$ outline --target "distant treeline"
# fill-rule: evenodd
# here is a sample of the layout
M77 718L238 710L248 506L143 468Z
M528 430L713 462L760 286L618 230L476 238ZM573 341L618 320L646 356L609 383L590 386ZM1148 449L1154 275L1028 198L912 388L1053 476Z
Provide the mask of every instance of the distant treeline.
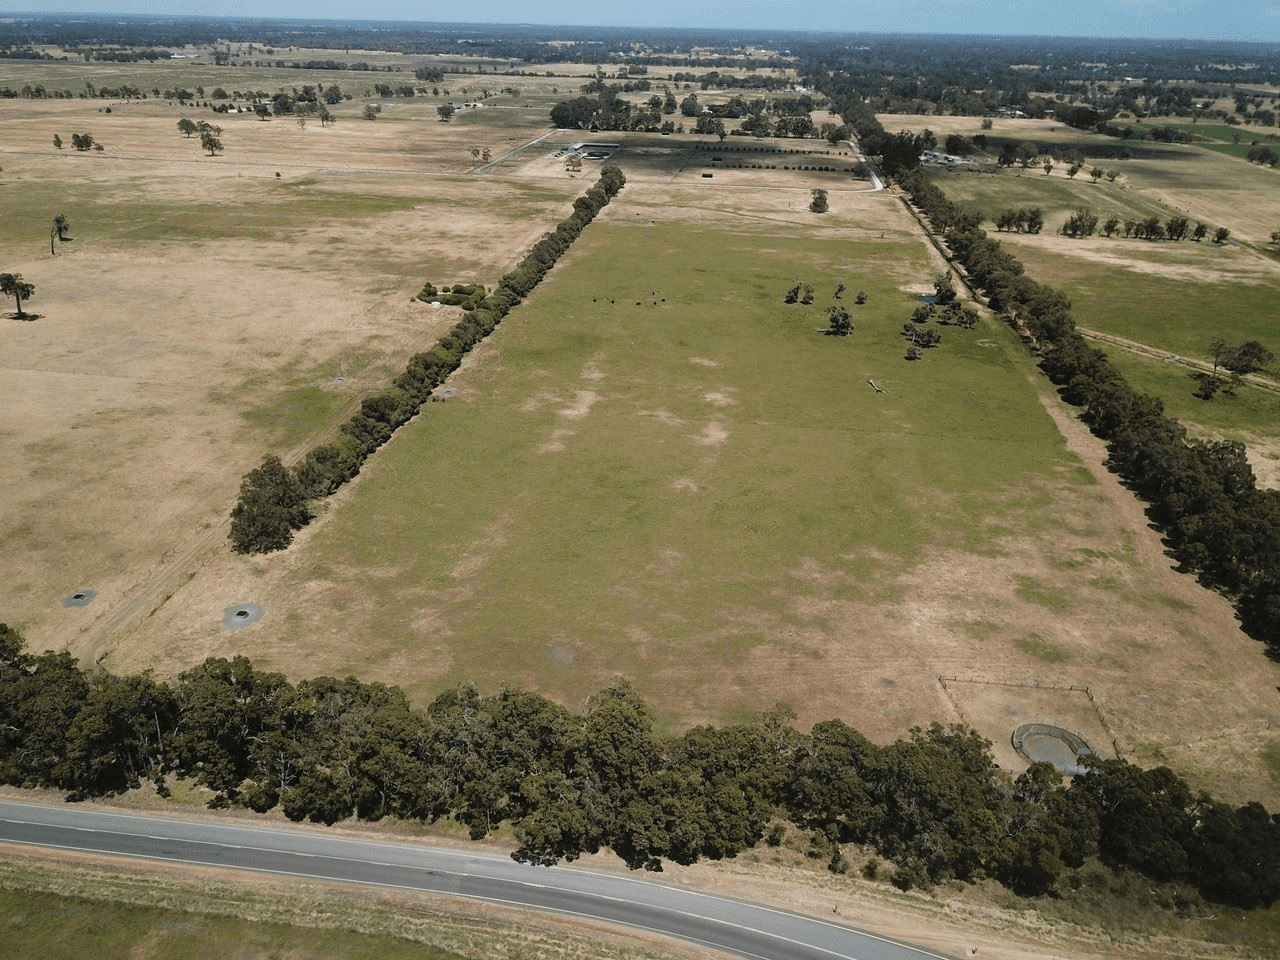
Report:
M797 70L806 77L825 72L846 72L864 88L876 111L969 113L1023 105L1035 94L1094 100L1112 98L1155 113L1179 109L1206 90L1268 89L1280 81L1280 61L1274 43L1186 39L1174 44L1159 40L798 31L601 27L183 16L156 17L78 13L74 14L13 14L0 24L0 45L23 46L34 44L177 48L190 45L264 44L284 53L300 49L381 50L399 53L486 57L522 64L584 63L672 69Z
M486 698L469 684L439 695L425 710L414 709L396 686L325 677L291 683L281 675L255 670L248 658L210 659L164 684L145 674L123 676L83 671L68 653L28 654L18 633L0 624L0 783L65 790L70 800L113 794L150 781L165 794L167 778L181 776L213 791L210 807L238 805L262 812L279 807L288 818L330 824L347 818L457 821L477 840L507 822L519 843L516 860L549 865L608 847L634 869L734 856L760 843L779 844L790 827L801 830L809 851L838 872L848 868L840 844L865 844L895 864L891 879L901 887L992 877L1025 896L1051 893L1091 858L1156 880L1193 885L1204 898L1248 909L1280 900L1280 820L1255 802L1235 809L1196 793L1165 767L1147 771L1119 760L1098 761L1069 785L1046 763L1013 778L994 765L987 740L959 725L913 729L908 737L881 747L837 719L800 733L782 708L725 727L699 726L673 737L655 734L653 712L625 681L616 681L576 711L511 687Z
M363 400L360 411L342 426L338 438L311 450L287 476L276 459L269 456L263 465L246 476L232 518L230 537L235 551L246 553L268 552L288 546L294 532L311 518L305 502L328 496L357 474L365 459L389 439L394 431L418 413L433 392L461 363L467 353L498 326L509 311L528 295L595 217L625 185L625 177L616 165L604 164L596 184L573 202L573 213L535 243L520 263L500 279L493 293L480 299L461 302L466 315L428 351L414 355L392 386Z

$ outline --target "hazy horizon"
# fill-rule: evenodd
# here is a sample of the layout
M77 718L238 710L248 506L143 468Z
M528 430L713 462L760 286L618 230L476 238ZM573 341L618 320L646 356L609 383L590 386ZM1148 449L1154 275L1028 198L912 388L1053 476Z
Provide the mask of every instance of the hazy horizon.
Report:
M1022 0L902 0L890 6L863 0L795 0L786 6L747 7L738 0L713 0L694 4L655 0L630 9L606 7L598 3L569 0L537 9L511 0L478 0L466 6L464 16L455 7L429 7L406 0L369 0L356 10L335 0L212 0L197 10L181 10L157 0L73 0L55 11L0 10L0 17L23 13L45 15L90 14L363 20L556 26L767 30L1071 37L1165 40L1224 40L1280 44L1280 4L1273 0L1118 0L1091 16L1087 9L1061 4L1032 4Z

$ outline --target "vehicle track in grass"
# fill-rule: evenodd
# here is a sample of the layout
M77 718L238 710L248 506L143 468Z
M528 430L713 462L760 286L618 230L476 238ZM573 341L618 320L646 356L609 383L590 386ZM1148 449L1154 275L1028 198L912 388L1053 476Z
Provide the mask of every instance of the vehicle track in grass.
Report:
M218 523L194 533L160 559L159 569L136 585L130 595L108 613L96 629L90 647L90 657L96 664L109 655L110 649L99 652L100 647L114 636L121 635L131 623L141 616L153 614L202 569L219 550L226 549L230 520L229 512ZM314 431L283 454L281 460L287 468L294 466L311 450L336 436L342 426L359 408L365 394L361 391L342 407L340 416Z
M1209 362L1186 357L1156 348L1140 342L1077 326L1076 331L1087 339L1117 347L1138 355L1177 364L1199 372L1212 374L1217 372L1213 364ZM1241 377L1244 383L1268 393L1280 395L1280 385L1274 381L1254 374L1248 374Z

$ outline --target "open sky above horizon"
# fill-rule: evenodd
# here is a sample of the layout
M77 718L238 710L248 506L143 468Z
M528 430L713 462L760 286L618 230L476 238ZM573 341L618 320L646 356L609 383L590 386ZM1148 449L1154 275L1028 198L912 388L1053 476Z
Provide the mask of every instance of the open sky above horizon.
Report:
M57 12L305 18L309 19L359 19L557 25L803 30L848 32L943 33L1143 38L1244 40L1280 43L1280 4L1275 0L1116 0L1093 7L1054 0L897 0L893 3L865 0L793 0L785 4L766 4L729 0L694 1L656 0L618 8L592 0L566 0L536 6L515 0L475 0L467 4L426 4L409 0L367 0L359 5L334 0L208 0L197 7L154 0L71 0L57 4Z

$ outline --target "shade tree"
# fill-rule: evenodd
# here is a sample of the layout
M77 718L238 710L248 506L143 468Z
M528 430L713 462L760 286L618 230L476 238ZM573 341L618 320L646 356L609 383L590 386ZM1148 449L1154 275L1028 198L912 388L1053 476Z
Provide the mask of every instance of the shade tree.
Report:
M847 336L853 332L854 326L851 314L845 307L833 304L827 308L828 326L824 333L831 336Z
M277 456L267 455L260 466L249 472L242 481L239 498L231 513L230 539L235 552L250 554L270 552L284 548L292 542L293 533L307 524L312 516L300 481L285 468Z
M34 295L35 289L33 284L24 280L21 274L5 273L0 273L0 295L15 297L16 309L15 316L20 319L27 316L23 309L23 301L31 299Z

